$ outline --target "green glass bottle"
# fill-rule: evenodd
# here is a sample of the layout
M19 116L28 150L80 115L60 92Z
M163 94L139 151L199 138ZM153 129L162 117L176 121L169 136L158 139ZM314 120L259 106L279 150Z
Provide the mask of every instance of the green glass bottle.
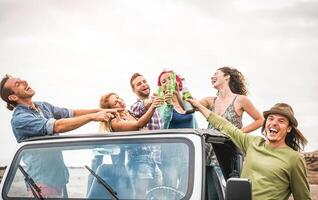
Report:
M167 84L167 90L170 95L171 95L171 99L169 100L169 104L172 104L172 100L174 93L176 89L176 85L177 83L176 79L176 75L173 71L170 75L170 78Z

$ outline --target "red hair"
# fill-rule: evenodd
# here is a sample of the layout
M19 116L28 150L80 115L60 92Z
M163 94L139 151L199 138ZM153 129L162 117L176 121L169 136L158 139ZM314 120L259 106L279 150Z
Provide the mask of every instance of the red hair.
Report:
M174 71L170 70L169 71L165 71L161 72L158 78L158 80L157 85L160 86L161 86L161 81L160 81L163 74L168 73L175 73ZM183 87L181 78L179 77L181 76L176 75L176 80L179 90L180 91L181 91Z

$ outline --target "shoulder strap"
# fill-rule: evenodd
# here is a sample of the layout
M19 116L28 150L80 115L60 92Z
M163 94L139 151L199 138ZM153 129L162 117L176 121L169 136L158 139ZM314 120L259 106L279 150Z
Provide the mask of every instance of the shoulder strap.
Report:
M233 105L238 96L239 95L236 95L233 100L231 104Z
M210 109L211 111L215 111L215 102L217 97L213 97L213 101L212 99L213 103Z

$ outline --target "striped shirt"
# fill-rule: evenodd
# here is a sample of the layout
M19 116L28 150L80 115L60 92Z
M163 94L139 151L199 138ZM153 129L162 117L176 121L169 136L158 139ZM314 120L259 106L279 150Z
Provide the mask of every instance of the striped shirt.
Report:
M152 117L149 121L145 127L149 130L155 130L162 129L163 125L160 115L157 108ZM131 107L131 110L134 116L138 118L139 118L146 113L147 109L145 108L144 103L142 100L138 99L137 100Z

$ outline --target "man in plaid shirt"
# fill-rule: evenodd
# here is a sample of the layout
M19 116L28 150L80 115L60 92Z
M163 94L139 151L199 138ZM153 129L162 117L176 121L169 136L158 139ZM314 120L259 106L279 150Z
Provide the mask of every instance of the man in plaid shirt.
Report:
M131 107L131 111L136 118L140 118L144 114L145 114L147 110L150 106L152 102L152 98L150 96L150 88L147 82L143 76L138 73L132 75L130 82L133 92L138 96L137 100ZM153 184L161 185L162 179L162 175L161 171L158 166L161 164L161 151L159 145L148 145L147 148L149 148L152 160L150 163L149 160L140 160L139 163L134 163L140 167L135 167L139 172L135 173L140 177L134 177L137 179L152 179ZM149 130L153 130L162 129L163 125L159 112L156 110L152 117L144 128ZM138 156L143 157L149 157L144 155L146 151L144 151L140 148L135 150ZM150 172L152 173L147 173L147 171ZM143 181L140 182L144 183ZM142 188L146 189L145 187Z
M131 106L131 110L135 116L135 117L140 118L147 110L150 106L152 102L152 98L150 96L150 90L149 86L147 82L141 74L137 73L135 73L131 78L130 84L131 84L132 89L137 96L138 98L136 102ZM146 125L147 129L152 130L162 129L163 126L161 118L159 112L156 110L153 116L150 120L148 124Z
M147 82L144 77L140 74L136 73L132 75L130 82L133 91L137 96L138 97L136 102L131 106L131 110L135 117L140 118L147 110L150 106L152 102L152 100L150 96L150 88ZM146 127L149 130L155 130L162 129L163 127L163 123L160 115L158 110L156 110L152 117L149 121ZM161 163L160 151L160 147L154 146L152 148L154 160L159 164Z

